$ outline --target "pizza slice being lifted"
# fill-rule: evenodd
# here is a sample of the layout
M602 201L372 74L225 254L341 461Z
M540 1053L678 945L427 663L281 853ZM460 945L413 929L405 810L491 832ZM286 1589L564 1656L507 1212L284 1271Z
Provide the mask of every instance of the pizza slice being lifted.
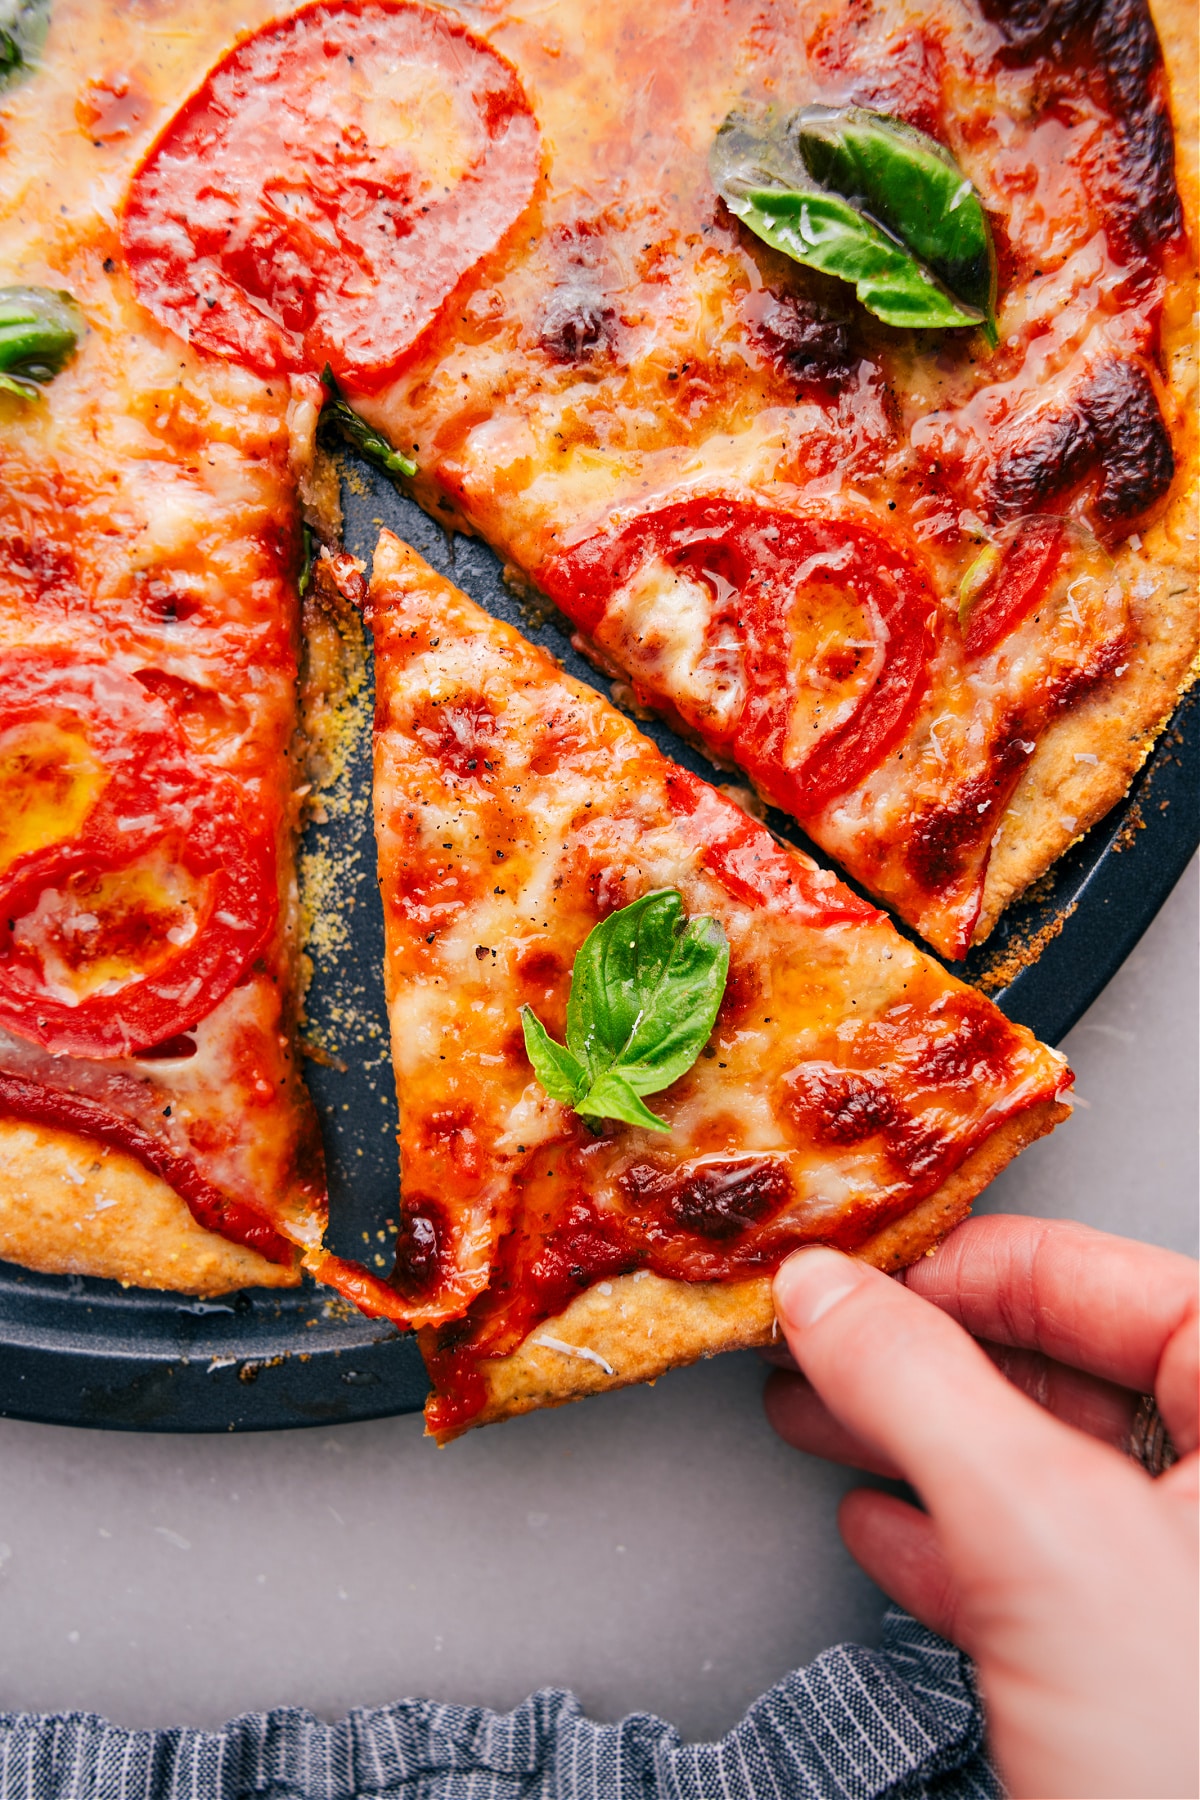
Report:
M376 820L386 927L386 979L401 1120L403 1201L396 1270L385 1284L328 1261L323 1271L368 1308L417 1324L434 1386L426 1417L435 1436L656 1374L695 1357L771 1336L770 1274L790 1250L808 1241L831 1242L893 1269L934 1247L1013 1154L1065 1116L1066 1062L899 935L886 918L712 787L667 759L625 716L383 534L366 605L377 657Z

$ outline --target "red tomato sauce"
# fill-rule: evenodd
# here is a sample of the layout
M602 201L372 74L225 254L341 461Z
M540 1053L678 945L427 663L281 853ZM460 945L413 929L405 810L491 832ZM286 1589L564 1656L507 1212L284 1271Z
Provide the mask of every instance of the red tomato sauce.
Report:
M549 1147L530 1162L519 1216L500 1246L488 1289L461 1319L421 1332L422 1351L436 1392L426 1411L431 1431L455 1430L470 1420L487 1401L480 1365L513 1352L544 1320L555 1319L581 1294L598 1282L645 1270L674 1281L733 1282L771 1275L793 1249L817 1240L851 1252L940 1183L993 1126L989 1124L956 1142L937 1137L904 1112L882 1089L885 1124L869 1116L861 1120L861 1139L883 1129L898 1166L908 1164L902 1191L867 1199L831 1229L827 1221L772 1223L795 1196L785 1160L771 1155L735 1154L688 1166L662 1166L650 1159L632 1164L619 1178L620 1206L601 1210L590 1195L591 1162L604 1152L595 1145ZM845 1095L837 1091L825 1098L836 1131L846 1109Z
M667 796L688 839L702 849L706 868L738 902L756 906L769 906L814 927L877 921L884 915L845 886L779 845L766 828L715 793L711 786L681 767L672 767L666 781Z

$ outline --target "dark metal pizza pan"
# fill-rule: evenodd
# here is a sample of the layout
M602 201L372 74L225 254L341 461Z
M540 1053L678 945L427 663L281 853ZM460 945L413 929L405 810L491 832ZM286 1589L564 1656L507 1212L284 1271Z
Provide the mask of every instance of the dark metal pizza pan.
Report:
M313 1287L282 1295L260 1290L205 1303L89 1279L47 1277L0 1263L0 1415L97 1428L172 1432L251 1431L361 1420L419 1410L427 1387L414 1342L386 1325L363 1320ZM990 945L968 958L966 974L987 986L1003 1009L1051 1043L1062 1038L1114 974L1166 899L1200 842L1200 721L1195 691L1184 702L1125 801L1067 854L1029 900L1007 913ZM309 1008L314 1036L335 1048L342 1068L311 1063L308 1078L322 1119L330 1170L332 1243L342 1252L388 1264L396 1201L396 1106L388 1060L382 982L382 928L369 815L369 747L364 733L351 773L352 803L346 814L316 829L308 848L334 852L339 872L338 941L318 955ZM549 647L572 673L607 693L607 685L572 649L560 622L531 615L504 585L496 557L475 540L451 539L385 479L356 462L344 487L347 545L368 560L381 523L394 528L483 605ZM701 755L654 722L644 728L671 754L704 776L713 774ZM804 841L783 817L772 817L780 833Z

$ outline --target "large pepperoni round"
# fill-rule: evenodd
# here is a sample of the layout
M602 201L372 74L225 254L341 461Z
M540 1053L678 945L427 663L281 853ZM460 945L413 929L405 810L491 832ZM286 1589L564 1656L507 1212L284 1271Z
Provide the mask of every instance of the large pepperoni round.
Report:
M158 320L203 349L247 365L263 375L324 370L362 391L375 391L391 377L464 276L502 239L532 197L540 166L539 132L514 69L450 13L420 4L352 1L310 6L253 34L224 58L165 128L135 176L125 209L122 236L138 296Z

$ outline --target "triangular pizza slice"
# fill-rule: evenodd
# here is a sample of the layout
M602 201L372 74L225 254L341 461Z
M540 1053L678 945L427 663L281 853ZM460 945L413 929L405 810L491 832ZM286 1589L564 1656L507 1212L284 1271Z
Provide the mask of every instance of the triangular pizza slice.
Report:
M426 1419L436 1435L660 1373L700 1355L770 1337L770 1274L789 1250L809 1241L831 1242L893 1269L933 1247L1010 1157L1065 1116L1066 1062L899 935L887 918L716 790L669 760L621 713L459 592L386 532L380 540L366 608L377 656L376 820L386 927L386 981L401 1118L402 1210L396 1267L390 1282L356 1287L361 1303L417 1324L434 1387ZM583 1096L572 1054L599 1055L614 1023L635 1047ZM593 928L614 919L601 955Z

